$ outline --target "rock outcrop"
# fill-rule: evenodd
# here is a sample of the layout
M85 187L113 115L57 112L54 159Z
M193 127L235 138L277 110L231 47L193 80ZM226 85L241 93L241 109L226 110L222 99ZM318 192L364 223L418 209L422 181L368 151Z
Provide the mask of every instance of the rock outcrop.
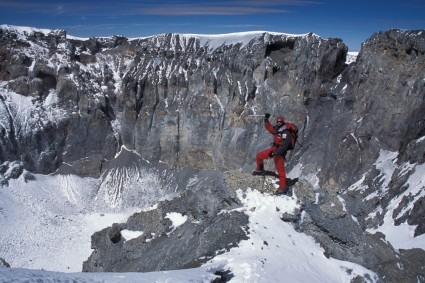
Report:
M159 203L155 209L137 213L130 217L126 223L117 223L92 235L93 253L83 266L83 271L93 272L112 271L116 272L137 271L147 272L151 271L188 268L197 267L215 256L217 251L223 252L238 245L240 241L249 238L249 227L247 215L234 209L241 207L241 203L235 193L238 190L257 189L267 194L273 190L273 179L267 179L264 184L262 178L238 171L214 172L201 170L197 174L196 182L191 182L189 188L179 197ZM313 236L324 249L325 256L356 263L376 272L384 282L412 282L424 275L422 260L425 253L419 249L397 252L380 233L372 234L364 231L356 219L345 210L335 191L322 189L315 191L308 182L301 180L292 187L291 194L297 198L300 208L292 214L283 214L281 219L294 225L298 231ZM169 218L169 213L178 213L187 218L184 224L174 228ZM142 235L134 239L126 240L123 235L125 230L136 231L143 231ZM414 253L418 260L411 261ZM202 192L209 192L209 196ZM319 199L315 194L320 194Z
M230 210L240 206L240 202L236 196L235 190L229 190L219 171L201 171L197 176L196 182L191 182L189 189L183 192L180 196L169 201L160 202L155 209L133 214L126 223L116 224L92 235L92 247L94 251L88 260L83 264L83 271L106 271L127 272L134 271L143 272L178 269L197 267L217 255L217 251L223 252L235 246L243 239L247 238L246 231L249 217L242 212L232 211ZM127 241L121 234L122 230L141 231L143 235ZM173 214L177 214L185 220L176 227L171 220ZM219 213L224 210L232 212L226 213Z
M385 239L385 235L379 232L372 234L365 231L358 219L349 213L345 208L345 203L339 200L341 197L338 192L330 188L315 190L308 183L304 182L296 185L294 189L295 193L299 198L302 209L295 219L289 218L294 224L298 231L305 233L314 237L325 250L325 256L356 263L376 272L382 280L382 282L414 282L422 280L425 274L422 262L425 256L424 250L414 249L407 251L396 251ZM415 254L418 257L416 261L411 261L411 254Z

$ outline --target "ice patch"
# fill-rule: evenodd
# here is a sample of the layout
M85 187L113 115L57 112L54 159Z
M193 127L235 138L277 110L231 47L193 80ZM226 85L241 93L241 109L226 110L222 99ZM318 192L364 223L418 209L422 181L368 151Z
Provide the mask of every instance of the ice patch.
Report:
M375 166L381 173L377 178L381 178L382 185L381 186L383 192L387 191L388 189L388 184L390 183L392 175L397 168L396 161L398 154L398 152L393 152L380 149L380 154L377 160L374 164Z
M167 213L165 217L165 219L169 219L172 223L171 228L171 232L168 233L171 233L178 227L184 224L188 219L189 218L185 215L180 214L180 213L173 212L171 213Z
M142 236L144 232L142 231L134 231L126 229L125 229L121 231L121 233L122 237L127 241L138 238L138 237Z
M393 218L394 212L399 206L404 197L408 197L411 199L408 205L404 206L402 210L396 217L399 217L410 211L413 207L414 203L418 201L421 198L425 196L425 164L416 165L414 169L414 173L409 177L405 185L408 186L407 190L392 200L387 207L387 211L384 218L384 223L376 229L368 229L368 232L373 233L378 231L384 233L386 236L386 240L392 244L396 249L403 249L420 248L425 250L425 233L417 237L413 237L416 226L411 226L406 223L402 223L400 226L395 226L395 222Z
M356 62L358 55L359 52L347 52L346 61L345 63L347 64L351 64L355 62Z
M419 143L425 140L425 136L423 136L417 140L416 143ZM424 80L425 80L425 79L424 78Z

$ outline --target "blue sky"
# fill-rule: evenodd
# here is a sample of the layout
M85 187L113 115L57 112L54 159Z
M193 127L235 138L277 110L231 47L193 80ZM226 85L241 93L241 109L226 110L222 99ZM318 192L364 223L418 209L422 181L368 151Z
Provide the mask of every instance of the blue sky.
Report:
M310 1L284 0L203 0L199 1L189 0L108 0L98 1L66 0L62 1L44 0L0 0L0 24L6 24L53 29L64 28L70 35L82 37L122 35L129 37L139 37L171 32L182 33L215 34L258 30L298 34L313 32L325 38L332 37L341 38L351 51L359 51L361 43L371 36L374 32L387 30L392 28L407 29L425 29L425 0L388 0L384 1L364 0L353 1L317 0Z

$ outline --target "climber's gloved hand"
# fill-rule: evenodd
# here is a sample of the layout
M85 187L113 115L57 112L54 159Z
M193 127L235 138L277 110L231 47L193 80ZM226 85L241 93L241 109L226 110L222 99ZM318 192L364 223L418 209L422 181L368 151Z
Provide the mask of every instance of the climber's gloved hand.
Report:
M264 117L264 121L267 122L269 119L271 115L269 113L265 113Z

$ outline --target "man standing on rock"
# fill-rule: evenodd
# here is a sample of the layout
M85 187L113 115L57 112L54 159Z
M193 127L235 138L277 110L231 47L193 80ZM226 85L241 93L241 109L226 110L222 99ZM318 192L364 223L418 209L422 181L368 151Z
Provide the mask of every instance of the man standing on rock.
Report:
M275 127L269 122L270 114L266 113L264 117L265 127L273 136L273 143L271 147L260 152L256 154L256 162L257 166L255 171L253 171L252 175L263 175L266 173L264 169L264 160L269 158L273 158L275 163L275 167L277 171L279 178L279 188L274 191L273 194L278 195L284 194L287 195L288 191L286 179L285 164L285 157L290 145L291 141L291 133L287 128L283 117L281 116L277 117L276 123Z

